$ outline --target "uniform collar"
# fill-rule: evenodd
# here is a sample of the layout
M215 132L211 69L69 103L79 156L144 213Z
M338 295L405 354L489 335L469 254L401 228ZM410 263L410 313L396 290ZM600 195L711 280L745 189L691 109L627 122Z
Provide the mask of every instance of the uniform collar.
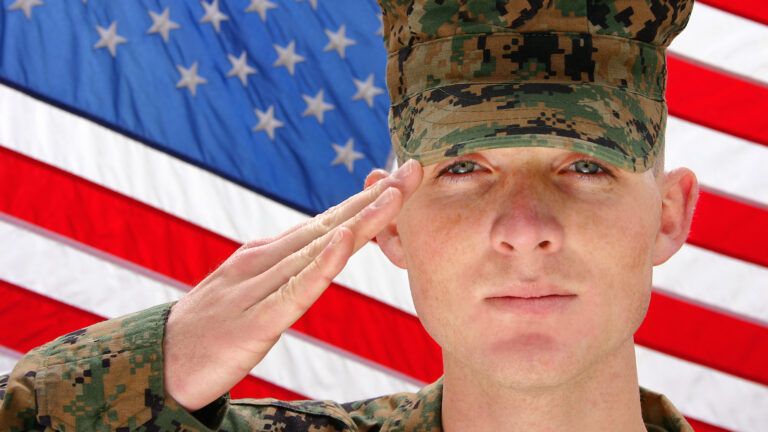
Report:
M441 413L443 382L444 377L441 376L438 380L422 388L411 397L404 399L397 407L393 413L382 426L381 432L442 432ZM684 417L676 408L666 396L647 389L640 386L639 393L643 420L649 432L694 432Z

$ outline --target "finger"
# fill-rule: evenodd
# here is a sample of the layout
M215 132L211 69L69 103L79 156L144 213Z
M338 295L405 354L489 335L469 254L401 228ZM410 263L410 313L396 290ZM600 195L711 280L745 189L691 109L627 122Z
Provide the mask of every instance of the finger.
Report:
M318 223L316 218L328 218L341 207L352 206L353 210L357 207L366 205L374 200L386 187L382 184L382 180L386 180L389 175L393 174L381 169L376 169L372 172L379 172L385 176L375 183L365 188L366 194L360 193L354 195L337 205L329 208L321 214L293 226L274 237L252 240L243 244L240 248L242 250L265 245L282 239L300 229L305 228L309 225ZM378 188L374 191L368 190L374 186ZM365 203L366 199L369 202Z
M406 199L412 194L421 182L422 172L420 164L415 159L406 163L390 176L377 182L372 186L353 196L336 206L283 234L269 243L260 243L261 249L256 255L259 259L253 259L249 266L251 270L251 275L255 276L267 270L288 256L306 246L311 242L325 235L336 227L344 223L357 214L373 202L387 189L391 187L397 187ZM252 252L248 249L242 252L248 254Z
M352 248L353 244L350 230L344 227L340 227L333 232L334 236L311 263L306 266L295 276L290 278L277 290L260 302L248 309L245 315L246 323L249 328L258 328L268 331L264 334L266 342L275 340L310 308L341 271L353 253Z
M239 287L236 294L247 306L262 300L312 263L328 243L333 232L330 232L316 239L303 248L291 254L266 271L247 281ZM353 243L352 252L353 254L385 227L398 214L403 202L402 193L396 188L390 187L371 204L353 217L337 228L351 231Z

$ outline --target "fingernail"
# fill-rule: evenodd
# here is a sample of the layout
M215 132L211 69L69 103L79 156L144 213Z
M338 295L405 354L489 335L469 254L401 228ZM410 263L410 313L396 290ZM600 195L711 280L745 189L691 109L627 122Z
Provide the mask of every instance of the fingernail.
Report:
M343 232L340 230L336 230L336 231L332 238L330 242L330 246L333 246L339 243L341 240L343 236Z
M415 159L410 159L403 165L396 170L393 174L393 179L401 180L407 178L412 171L415 163L417 163Z
M373 208L378 208L382 207L392 200L393 192L391 187L385 190L373 203L371 206Z

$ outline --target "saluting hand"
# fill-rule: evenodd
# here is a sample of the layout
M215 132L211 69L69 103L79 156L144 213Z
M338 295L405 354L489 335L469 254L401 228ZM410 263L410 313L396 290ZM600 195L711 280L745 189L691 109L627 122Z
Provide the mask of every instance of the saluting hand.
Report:
M350 257L395 218L405 201L420 184L423 172L419 163L411 160L394 173L325 212L273 238L251 241L245 244L173 306L167 323L164 344L164 376L166 392L190 412L201 408L227 392L264 358L283 332L302 316L341 271Z

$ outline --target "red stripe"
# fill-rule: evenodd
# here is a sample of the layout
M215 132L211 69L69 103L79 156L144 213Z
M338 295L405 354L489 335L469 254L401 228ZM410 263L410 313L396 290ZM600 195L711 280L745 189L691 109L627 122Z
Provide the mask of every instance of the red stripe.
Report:
M695 63L671 54L668 57L668 78L666 97L670 114L759 144L768 145L768 123L764 114L768 111L768 86L755 82L751 82Z
M26 221L177 280L192 287L239 247L238 243L103 187L0 146L0 210ZM332 284L316 304L293 328L308 335L425 382L432 382L442 374L442 361L439 347L429 336L416 318L395 308L354 292L337 284ZM381 334L385 328L387 336L374 344L369 342L370 335ZM46 200L31 197L51 197Z
M768 209L748 204L715 192L709 191L702 187L694 214L691 231L686 242L726 255L763 266L768 268Z
M252 376L248 375L235 386L230 392L231 399L252 398L273 398L285 401L300 400L309 399L307 397L271 383Z
M704 307L686 302L659 291L653 291L648 313L643 323L635 334L635 343L696 363L703 364L727 373L764 384L768 384L768 343L768 327L738 319Z
M0 296L3 300L0 304L0 329L0 346L22 353L52 340L59 336L104 320L105 318L27 290L0 279ZM252 397L273 397L287 400L306 399L306 397L279 386L249 375L231 389L231 398ZM7 329L17 329L12 331Z
M757 22L768 25L768 3L764 0L697 0L708 5Z
M101 317L24 289L4 281L0 279L0 298L5 299L0 305L0 328L15 328L24 330L15 332L9 331L0 332L0 346L19 352L26 352L30 349L64 334L103 320ZM282 400L291 400L308 399L304 396L249 375L231 390L232 399L245 398L261 398L270 397ZM727 430L687 417L694 429L701 432L721 432ZM654 300L654 307L658 304L658 300Z
M48 342L59 336L89 326L104 319L99 316L24 289L0 279L0 296L3 300L0 304L0 333L0 344L24 354L33 348Z
M43 200L27 200L22 203L4 200L9 195L0 190L0 210L49 229L53 226L61 234L78 240L91 238L93 215L80 213L81 206L89 206L100 218L94 220L115 220L116 229L108 229L111 225L99 228L100 234L115 241L103 246L109 252L150 268L158 268L154 261L166 262L166 257L172 256L179 265L166 267L188 269L187 274L204 275L225 257L206 262L200 255L187 255L186 250L198 248L185 238L175 237L184 232L173 224L176 219L157 211L141 213L142 206L136 206L130 213L121 206L131 199L112 193L104 193L101 188L82 179L62 174L57 170L7 151L0 153L0 189L13 178L22 179L15 185L11 183L10 191L21 188L17 196L56 196L61 198L53 207ZM433 380L441 373L440 351L413 316L338 286L331 286L317 306L294 326L299 331L378 363L426 382ZM742 376L758 375L760 382L768 383L767 375L755 364L701 349L705 344L732 349L740 353L749 352L749 346L739 345L756 339L736 338L730 345L722 340L721 333L705 331L695 345L676 335L688 326L675 333L666 326L678 322L681 309L689 322L705 322L715 328L733 328L740 330L750 327L735 325L731 318L699 308L664 308L659 306L651 311L647 328L639 334L643 344L685 358L694 358L700 362ZM157 236L144 256L120 249L119 245L129 244L131 239L148 237L142 232L144 226L164 216L165 220L154 224L170 227L166 236ZM201 238L221 250L234 250L237 245L196 227L195 238ZM68 224L49 224L48 220L67 220ZM370 336L387 334L370 343ZM177 244L190 244L187 248L177 249ZM184 223L185 230L195 228ZM179 274L166 275L179 279ZM229 242L218 246L216 242Z

